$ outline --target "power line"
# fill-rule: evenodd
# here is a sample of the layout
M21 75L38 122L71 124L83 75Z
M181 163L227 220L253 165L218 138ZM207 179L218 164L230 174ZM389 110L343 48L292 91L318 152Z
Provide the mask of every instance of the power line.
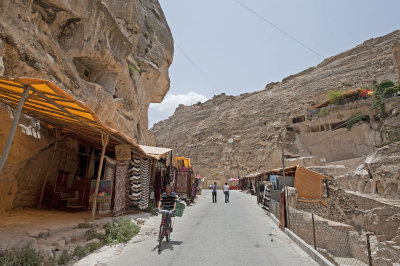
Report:
M207 80L212 87L213 89L217 91L217 93L222 93L218 88L207 76L201 69L188 55L176 42L175 44L181 52L187 59L199 72L203 77L203 78Z
M288 37L300 45L319 57L323 59L326 59L322 55L302 42L279 27L275 24L270 21L255 11L238 0L232 0L236 2L244 8L246 9L254 15L269 25Z

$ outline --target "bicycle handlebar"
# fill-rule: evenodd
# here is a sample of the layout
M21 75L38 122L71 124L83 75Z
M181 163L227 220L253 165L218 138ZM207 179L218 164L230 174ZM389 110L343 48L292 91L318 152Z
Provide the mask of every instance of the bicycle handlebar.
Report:
M160 212L169 213L171 213L172 215L173 211L174 210L160 210Z

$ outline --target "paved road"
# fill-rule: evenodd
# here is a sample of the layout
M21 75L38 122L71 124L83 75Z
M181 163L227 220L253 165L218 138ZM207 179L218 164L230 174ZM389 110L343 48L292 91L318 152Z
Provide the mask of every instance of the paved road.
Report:
M222 191L218 191L218 203L212 204L211 193L207 189L203 194L200 199L195 205L187 207L182 218L176 218L174 229L169 243L163 242L161 255L157 251L158 244L156 237L133 245L107 264L114 265L235 265L318 265L284 234L278 228L273 222L256 203L255 197L236 191L231 191L230 203L224 203Z

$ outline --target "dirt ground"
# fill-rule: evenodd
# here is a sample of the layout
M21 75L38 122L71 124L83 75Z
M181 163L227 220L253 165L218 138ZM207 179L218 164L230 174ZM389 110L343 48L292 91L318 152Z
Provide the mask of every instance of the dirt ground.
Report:
M91 211L71 212L48 210L26 209L16 209L2 214L0 221L0 247L9 247L17 244L24 239L28 237L38 238L42 236L51 235L63 231L71 230L80 223L91 222ZM95 223L104 223L114 218L110 216L106 216L96 215ZM148 213L137 213L134 212L127 214L137 216L139 218L148 216Z

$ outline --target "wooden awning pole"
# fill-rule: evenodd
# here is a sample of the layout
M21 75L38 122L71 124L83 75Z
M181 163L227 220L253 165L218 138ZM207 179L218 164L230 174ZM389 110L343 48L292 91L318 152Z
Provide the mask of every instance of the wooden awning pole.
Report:
M13 138L17 127L22 109L25 102L29 95L30 88L26 86L23 92L17 107L9 134L0 159L0 174L4 166L9 153Z
M108 144L109 139L109 135L108 134L104 135L103 133L102 138L102 150L99 167L97 177L95 191L92 208L92 221L96 220L95 219L95 215L97 203L98 192L100 179L103 165L105 152L106 147Z
M55 133L55 142L53 151L49 166L48 166L45 178L44 179L42 185L41 192L38 205L37 208L40 209L41 209L42 204L46 186L47 184L48 178L53 164L57 149L57 147L59 136L58 130L56 128Z

